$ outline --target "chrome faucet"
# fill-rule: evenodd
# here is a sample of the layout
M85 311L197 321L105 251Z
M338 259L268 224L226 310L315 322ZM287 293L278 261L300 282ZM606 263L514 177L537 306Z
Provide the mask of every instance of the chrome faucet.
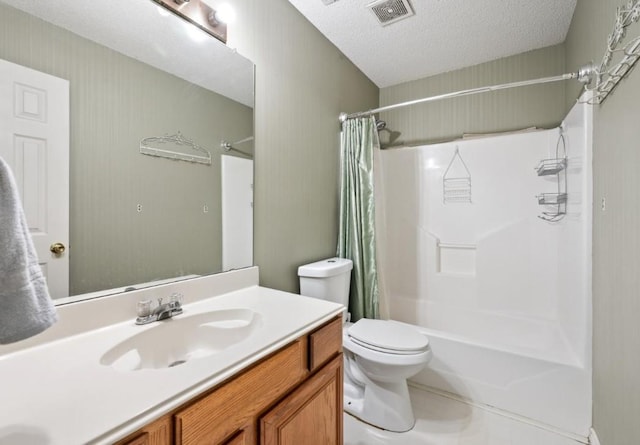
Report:
M183 295L178 293L171 294L169 303L163 303L163 298L158 298L158 303L156 307L151 309L152 300L145 300L138 302L136 324L142 325L170 318L183 312L182 305Z

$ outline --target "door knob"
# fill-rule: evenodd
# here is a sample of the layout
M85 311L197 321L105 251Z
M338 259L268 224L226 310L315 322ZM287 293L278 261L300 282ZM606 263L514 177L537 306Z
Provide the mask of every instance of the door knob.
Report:
M66 248L65 248L64 244L60 243L55 243L50 246L50 250L52 253L56 255L60 255L64 253Z

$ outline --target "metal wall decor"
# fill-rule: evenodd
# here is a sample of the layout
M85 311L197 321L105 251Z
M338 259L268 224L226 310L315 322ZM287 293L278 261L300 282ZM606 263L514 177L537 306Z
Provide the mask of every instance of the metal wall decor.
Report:
M175 134L156 137L148 137L141 140L140 145L140 153L146 155L190 162L211 165L212 161L210 152L204 148L194 143L192 140L185 137L179 132ZM163 148L168 146L179 147L184 147L197 152L202 154L201 155L182 152L165 148Z
M625 76L629 74L640 58L640 35L633 38L626 43L622 44L629 26L640 20L640 0L631 0L624 5L617 8L615 23L612 31L607 40L607 49L600 65L596 68L595 83L592 87L585 86L586 90L593 91L593 96L587 102L591 104L601 104Z

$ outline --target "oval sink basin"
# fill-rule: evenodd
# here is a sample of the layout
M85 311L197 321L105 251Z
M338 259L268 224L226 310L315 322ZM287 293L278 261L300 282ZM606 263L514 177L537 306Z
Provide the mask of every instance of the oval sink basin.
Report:
M154 326L121 342L106 352L101 358L100 363L120 371L132 371L144 369L164 369L213 355L236 345L246 339L262 324L260 315L252 310L244 308L213 311L189 316L181 315L171 319L155 322Z

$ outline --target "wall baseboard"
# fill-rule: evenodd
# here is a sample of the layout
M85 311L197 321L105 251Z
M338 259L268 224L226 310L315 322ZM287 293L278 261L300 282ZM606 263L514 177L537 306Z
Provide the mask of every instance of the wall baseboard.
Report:
M592 428L590 429L589 440L589 444L592 445L601 445L601 444L594 429Z

